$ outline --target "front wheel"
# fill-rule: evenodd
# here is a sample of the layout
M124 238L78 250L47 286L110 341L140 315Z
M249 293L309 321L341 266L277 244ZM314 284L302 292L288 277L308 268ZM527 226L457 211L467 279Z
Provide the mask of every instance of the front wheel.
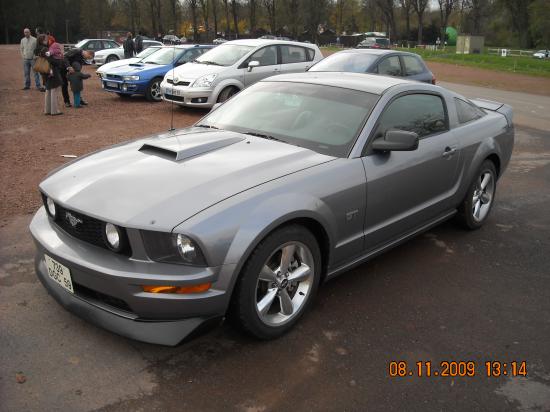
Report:
M319 246L314 236L304 227L297 225L290 225L277 230L262 241L256 248L244 266L233 297L230 317L246 332L260 339L272 339L280 336L288 331L295 325L311 304L317 291L321 272L321 260Z
M106 60L106 63L110 63L118 60L120 59L115 55L109 55Z
M147 88L146 93L146 98L148 101L152 101L156 102L161 101L161 90L160 86L162 79L158 78L156 78L151 81Z
M217 103L222 103L229 99L239 91L237 88L230 86L222 90L217 99Z
M476 174L472 182L465 198L459 209L458 219L462 225L468 229L473 230L480 228L485 222L489 215L491 209L493 205L496 192L496 180L497 176L495 167L493 162L489 160L485 160Z

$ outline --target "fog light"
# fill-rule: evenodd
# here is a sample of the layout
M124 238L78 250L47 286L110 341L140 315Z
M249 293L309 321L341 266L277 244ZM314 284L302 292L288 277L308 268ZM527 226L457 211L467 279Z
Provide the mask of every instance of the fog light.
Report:
M200 293L207 291L211 288L211 282L206 283L188 286L178 287L180 286L168 286L170 285L157 286L143 285L142 288L144 292L153 293L183 294L187 294Z
M118 250L120 246L120 233L117 227L114 225L110 223L106 223L105 228L105 235L108 245L114 250Z
M51 217L55 219L56 215L56 209L54 201L50 198L48 196L46 201L48 212L49 213Z
M125 85L123 85L122 88L123 91L127 91L127 86Z

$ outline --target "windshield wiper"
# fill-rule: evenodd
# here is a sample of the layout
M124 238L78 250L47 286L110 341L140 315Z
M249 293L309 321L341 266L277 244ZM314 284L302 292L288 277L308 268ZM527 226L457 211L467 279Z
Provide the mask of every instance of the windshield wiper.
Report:
M219 128L211 125L203 124L198 124L193 127L196 127L207 128L219 130Z
M200 61L196 60L195 61L195 62L199 62L198 63L210 65L223 66L222 64L216 62L205 60Z
M243 134L249 135L266 139L271 140L287 143L287 142L283 140L270 135L254 132L243 132Z
M152 61L146 61L143 63L148 64L152 64L159 65L159 63Z

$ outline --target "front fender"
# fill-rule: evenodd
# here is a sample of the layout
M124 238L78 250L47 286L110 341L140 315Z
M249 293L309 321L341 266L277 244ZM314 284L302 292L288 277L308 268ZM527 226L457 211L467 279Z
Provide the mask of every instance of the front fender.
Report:
M213 92L212 95L214 99L214 101L217 101L217 99L222 90L229 86L237 87L239 90L243 90L245 87L243 83L237 79L232 78L228 78L228 79L221 80L215 87Z

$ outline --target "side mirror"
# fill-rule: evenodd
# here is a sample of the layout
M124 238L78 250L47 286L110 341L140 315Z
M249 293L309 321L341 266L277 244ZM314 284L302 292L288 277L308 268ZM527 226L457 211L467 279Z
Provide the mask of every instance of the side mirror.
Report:
M248 64L248 72L251 72L254 67L259 67L260 65L259 61L250 61Z
M218 108L223 104L223 102L219 102L219 103L214 104L211 109L210 112L212 112L216 110Z
M418 135L414 132L399 130L388 130L383 138L376 139L372 144L372 149L376 151L412 151L418 149Z

